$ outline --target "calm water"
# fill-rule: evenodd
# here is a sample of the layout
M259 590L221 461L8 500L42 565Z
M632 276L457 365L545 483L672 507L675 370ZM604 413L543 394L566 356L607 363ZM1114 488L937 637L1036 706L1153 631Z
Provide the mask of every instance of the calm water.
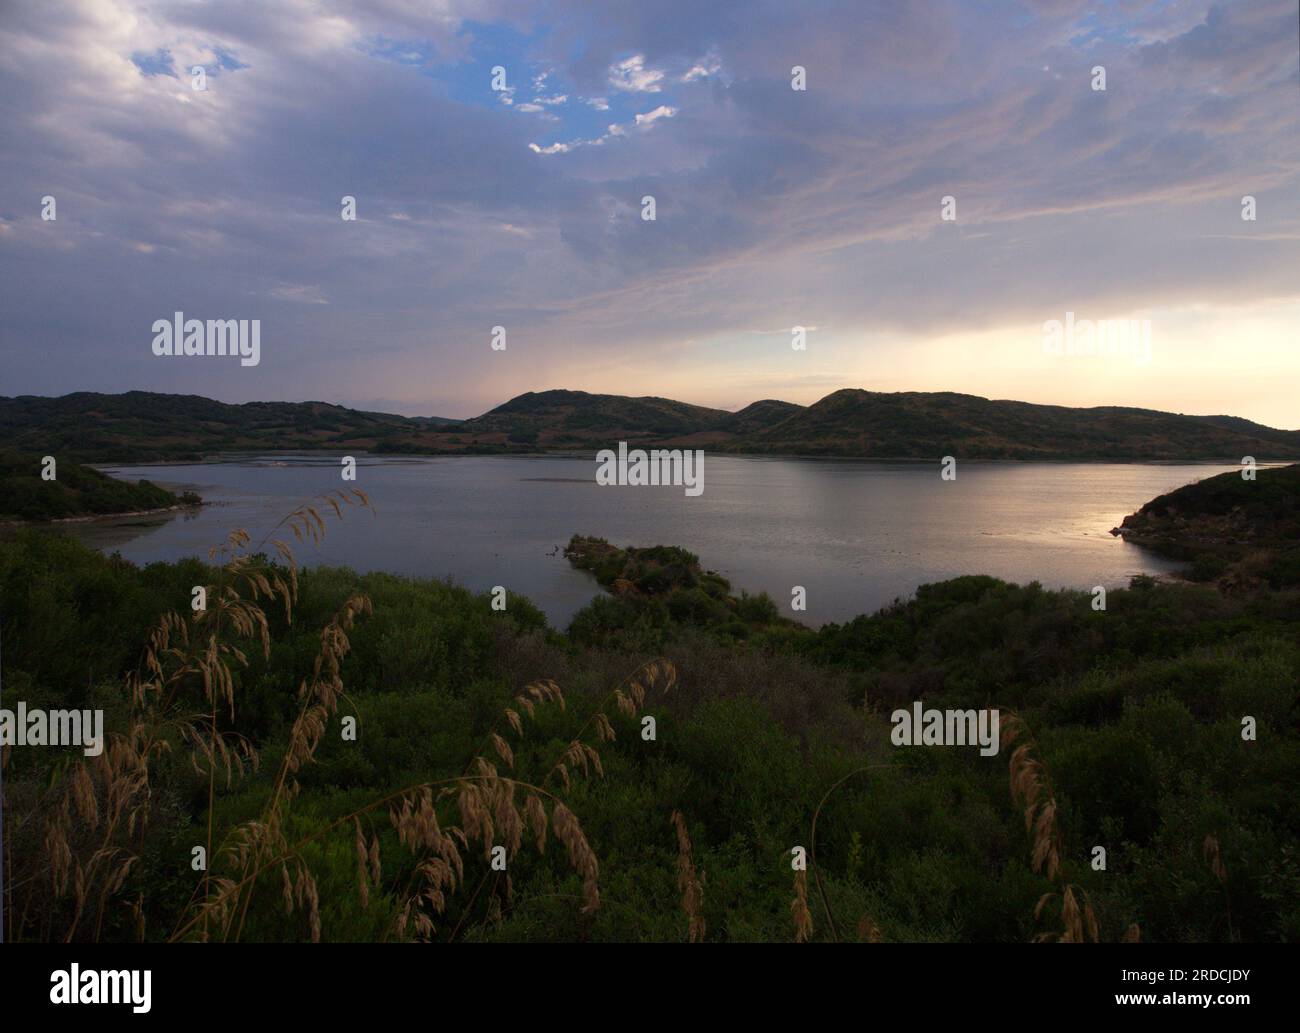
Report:
M976 572L1054 587L1122 586L1133 574L1169 572L1177 567L1107 533L1124 517L1158 494L1233 467L1201 465L1138 465L963 463L954 482L941 481L938 465L708 456L703 496L687 498L680 487L598 487L594 460L562 457L359 457L357 485L370 495L378 512L347 511L344 521L327 520L328 536L322 548L300 547L298 560L421 576L447 576L476 591L499 584L529 596L559 628L598 591L590 576L572 569L558 549L575 533L598 535L620 545L676 544L698 553L704 566L728 576L736 590L766 591L787 608L794 584L807 588L809 624L845 620L911 594L921 584ZM66 525L86 541L140 563L203 554L232 527L245 527L257 539L301 500L342 487L338 456L238 456L222 462L183 466L110 468L113 475L197 490L212 503L195 514Z

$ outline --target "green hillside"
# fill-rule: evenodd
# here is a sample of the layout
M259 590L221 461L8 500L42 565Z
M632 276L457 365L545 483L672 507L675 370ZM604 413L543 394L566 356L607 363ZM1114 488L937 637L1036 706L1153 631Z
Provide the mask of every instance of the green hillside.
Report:
M524 393L477 418L467 420L456 429L457 435L485 443L516 443L558 448L571 447L602 447L610 440L657 441L690 435L704 428L723 423L731 414L658 397L629 397L560 390Z
M1138 512L1126 517L1116 532L1135 543L1177 559L1191 561L1191 575L1200 580L1217 580L1228 588L1262 580L1276 587L1300 585L1300 464L1256 471L1256 479L1247 481L1239 472L1226 473L1184 486L1148 502Z
M220 451L324 449L343 448L389 450L426 444L432 431L447 425L447 421L362 412L324 403L252 402L233 406L199 396L133 392L116 395L80 392L56 398L25 396L0 399L0 436L11 448L90 462L123 463L195 459Z
M1276 431L1246 422L1224 426L1222 418L1187 416L1140 409L1105 407L1083 409L994 400L956 393L880 393L853 389L836 392L772 427L757 431L735 445L736 450L791 454L891 458L932 458L947 455L970 459L1098 459L1132 461L1201 460L1239 461L1245 454L1259 458L1300 458L1300 432Z
M180 497L146 480L129 483L66 459L56 457L55 480L43 480L41 456L0 450L0 521L39 521L163 509L181 505L198 504L199 498L188 493Z
M57 398L0 398L0 432L12 448L89 462L139 462L194 459L217 452L320 449L419 454L481 454L602 449L618 442L762 454L934 460L948 454L963 459L1158 461L1199 459L1234 463L1249 454L1262 461L1300 458L1300 432L1274 429L1227 416L1199 417L1112 406L1084 409L987 399L956 393L880 393L853 389L838 391L808 407L771 399L755 402L734 413L656 397L630 397L562 390L525 393L475 418L459 421L364 412L319 402L225 404L201 397L134 392L115 396L84 392Z

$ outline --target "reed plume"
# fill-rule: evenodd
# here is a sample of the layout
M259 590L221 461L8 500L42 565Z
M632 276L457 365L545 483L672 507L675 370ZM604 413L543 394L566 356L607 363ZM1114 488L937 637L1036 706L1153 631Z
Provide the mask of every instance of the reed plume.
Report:
M1002 742L1012 746L1017 740L1026 739L1013 752L1009 763L1011 796L1016 803L1023 807L1026 833L1032 834L1031 863L1034 872L1043 874L1058 887L1042 895L1034 910L1035 921L1039 921L1050 903L1059 901L1060 932L1041 932L1034 937L1035 942L1055 941L1064 943L1099 942L1099 928L1094 909L1085 890L1066 881L1061 869L1061 836L1057 820L1058 806L1046 767L1038 757L1039 751L1023 720L1016 713L1009 713L1002 720Z
M702 914L703 898L703 882L697 875L692 856L692 845L684 819L679 810L673 810L670 820L675 829L678 845L678 886L681 893L682 908L688 919L688 942L701 942L705 936L706 925Z
M795 942L807 942L814 932L812 915L808 905L807 894L807 875L805 870L796 870L794 878L794 897L791 903L790 907L795 929Z

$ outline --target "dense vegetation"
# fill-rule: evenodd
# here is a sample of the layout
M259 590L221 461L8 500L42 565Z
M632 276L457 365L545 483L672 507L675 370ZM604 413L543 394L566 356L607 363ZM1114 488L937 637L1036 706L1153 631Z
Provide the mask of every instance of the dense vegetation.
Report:
M104 515L162 509L184 505L197 505L201 500L189 491L179 496L146 480L139 480L134 484L114 478L66 459L56 459L54 480L42 478L42 456L0 451L0 521L45 521L71 517Z
M139 567L31 529L0 546L5 704L103 706L111 733L149 729L169 746L148 758L149 793L138 801L133 829L107 828L109 764L84 763L78 750L12 749L6 755L7 937L300 939L741 940L839 939L1017 941L1049 935L1101 940L1276 941L1300 937L1300 818L1293 789L1300 781L1298 592L1260 585L1250 592L1139 579L1094 610L1091 595L970 576L931 586L879 613L813 631L789 621L766 596L738 598L685 549L620 549L598 539L574 538L567 554L609 589L558 634L524 598L509 595L506 607L447 583L333 569L294 571L285 554L217 567L196 560ZM892 746L889 711L920 701L930 707L1002 707L1003 751ZM230 659L229 691L196 675L212 633L244 644L247 666ZM216 741L233 755L259 754L260 766L227 778ZM254 595L268 618L265 653L254 622L239 625ZM193 847L212 843L211 881L190 867ZM123 678L142 667L141 643L154 631L134 703ZM207 615L190 613L193 585L210 585ZM492 870L490 844L505 845L508 871ZM185 613L158 638L157 616L168 609ZM792 871L792 848L808 849L808 872ZM358 719L355 742L341 734L347 716ZM1096 846L1106 848L1106 870L1091 866ZM94 869L100 846L122 851ZM1257 738L1242 739L1245 716L1257 722ZM73 866L86 867L81 905ZM293 594L292 622L278 602ZM236 537L235 554L259 548Z
M1300 587L1300 465L1255 471L1255 480L1246 479L1239 473L1227 473L1185 486L1153 500L1125 519L1119 531L1129 540L1177 559L1191 561L1190 576L1199 581L1217 581L1221 587L1232 589L1256 587L1263 582L1275 587Z
M734 639L744 639L755 633L770 633L780 628L798 628L794 621L780 616L774 603L766 594L733 596L729 582L718 573L702 570L697 556L679 547L659 547L618 549L599 537L573 536L564 553L575 567L591 572L612 595L599 597L576 615L568 630L569 639L583 645L610 645L655 650L663 647L684 626L707 630Z
M842 389L807 407L770 399L758 401L734 413L657 397L633 397L553 390L525 393L475 418L456 420L362 412L320 402L225 404L201 397L137 392L115 395L82 392L58 398L0 398L0 432L12 447L89 462L140 462L175 459L190 460L221 451L326 449L415 454L487 454L613 448L617 442L764 454L936 460L947 454L963 459L1208 460L1237 463L1248 454L1261 461L1300 458L1300 431L1277 430L1234 417L1185 415L1116 407L1080 409L987 399L958 393L885 393Z
M196 460L215 452L347 448L391 451L418 450L430 431L454 421L363 412L321 402L289 403L257 401L234 406L198 396L135 391L118 394L79 392L55 398L28 396L0 398L0 435L13 449L87 462L112 463L140 463L173 460Z
M749 437L741 450L788 454L924 459L947 455L968 459L1096 459L1144 462L1179 459L1239 462L1244 455L1281 460L1300 456L1300 431L1278 431L1244 420L1182 415L1142 409L1113 407L1072 408L984 398L958 393L885 393L849 389L837 391L799 413Z

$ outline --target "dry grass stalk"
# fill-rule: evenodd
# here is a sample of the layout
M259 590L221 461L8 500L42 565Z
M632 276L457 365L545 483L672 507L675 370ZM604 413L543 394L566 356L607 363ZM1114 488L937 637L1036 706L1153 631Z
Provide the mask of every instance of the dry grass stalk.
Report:
M269 625L262 602L279 600L290 620L297 590L297 569L286 543L274 543L287 568L270 565L248 551L249 533L237 529L209 553L216 577L206 588L207 608L184 616L174 611L162 615L146 638L139 667L126 681L132 710L126 732L108 734L103 752L95 758L76 758L23 818L42 818L51 914L57 901L70 896L70 921L60 935L68 942L87 934L100 938L108 901L122 891L136 862L144 828L154 807L150 766L178 743L187 745L191 766L208 779L209 817L206 853L213 858L212 802L219 772L227 785L258 764L257 752L244 737L219 725L219 707L235 718L235 671L247 664L247 643L252 642L269 656ZM201 884L202 937L206 937L211 916L231 914L230 902L223 897L236 883L212 875L210 863ZM297 509L277 525L319 541L325 527L314 505ZM339 515L343 505L370 505L363 492L354 491L323 500ZM144 893L129 905L138 935L143 937ZM337 667L319 666L314 680L337 678ZM310 900L312 886L300 877L302 899ZM243 838L250 844L266 833L255 828ZM27 884L35 889L44 880L34 879ZM84 924L93 910L93 929Z
M880 943L883 939L882 931L869 914L864 913L860 919L857 928L857 935L860 942Z
M678 846L678 886L681 892L682 907L688 919L688 942L701 942L704 938L706 927L702 913L703 899L703 883L696 873L692 855L692 846L684 819L679 811L673 810L670 821L675 827Z
M1018 805L1023 806L1026 832L1032 834L1031 864L1034 872L1045 874L1058 888L1041 896L1033 913L1036 921L1040 920L1049 904L1059 900L1061 931L1040 933L1034 937L1035 942L1083 943L1099 941L1099 926L1091 901L1083 889L1065 881L1060 865L1061 839L1057 819L1057 804L1046 768L1036 755L1039 751L1023 720L1016 714L1009 711L1002 719L1002 743L1009 746L1021 739L1026 740L1014 750L1009 764L1011 797Z
M1222 885L1226 885L1227 879L1226 869L1222 862L1220 847L1217 836L1213 833L1208 833L1205 838L1203 844L1203 856L1214 877Z
M807 873L803 870L796 870L794 878L794 888L795 894L790 907L795 929L795 942L807 942L813 934L813 921L807 898Z
M505 846L508 864L520 848L526 832L540 854L544 852L549 834L563 846L571 867L582 879L584 912L599 908L598 862L575 815L548 786L554 780L567 790L575 773L604 775L600 754L584 737L590 728L599 742L612 741L614 732L604 708L613 701L624 714L635 717L649 690L662 683L666 692L676 682L676 669L666 660L655 660L640 667L602 701L537 785L504 775L480 752L459 779L413 787L403 792L392 808L402 843L422 853L413 881L405 894L393 931L400 937L433 938L438 930L434 919L445 911L447 893L464 884L464 866L459 851L474 841L487 855L493 846ZM514 769L517 754L506 734L524 737L525 719L536 720L543 707L567 708L561 686L548 678L525 686L503 713L504 726L489 733L484 749L490 748L507 768ZM455 799L459 824L438 832L436 809L438 801ZM416 828L408 816L421 813L423 823ZM488 904L489 910L500 907L494 897ZM438 796L427 795L435 785L440 786ZM511 884L507 875L506 892L508 900Z
M829 788L818 803L813 814L810 829L810 843L809 860L813 870L831 936L834 942L840 942L838 927L821 874L821 870L816 861L817 826L823 809L831 797L846 783L851 779L866 772L887 767L887 764L873 764L856 769L843 776ZM863 920L870 921L866 915Z
M592 911L599 907L600 902L597 882L598 868L597 861L576 818L564 804L557 800L552 808L552 822L555 836L568 851L570 863L583 879L584 911Z
M1021 718L1013 712L1002 718L1002 743L1009 746L1022 737L1029 739L1014 750L1010 763L1010 791L1013 800L1023 807L1026 831L1033 833L1032 866L1035 872L1044 872L1049 879L1056 880L1060 864L1060 838L1056 820L1057 804L1043 765L1034 755L1037 751Z

